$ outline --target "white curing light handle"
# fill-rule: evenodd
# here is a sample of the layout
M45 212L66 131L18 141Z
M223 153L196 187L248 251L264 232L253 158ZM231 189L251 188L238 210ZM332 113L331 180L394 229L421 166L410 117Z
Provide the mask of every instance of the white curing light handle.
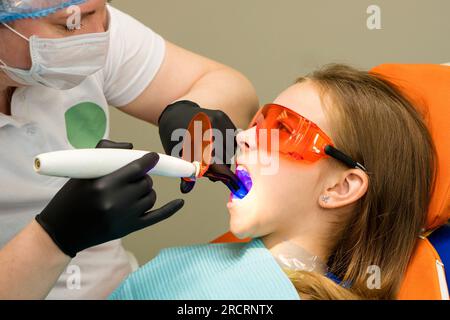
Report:
M144 156L148 151L121 149L77 149L52 152L39 155L34 159L34 170L41 175L80 179L93 179L102 177L111 173ZM155 167L148 172L148 174L170 177L187 178L194 178L198 176L200 168L199 164L190 162L163 154L159 154L159 160Z

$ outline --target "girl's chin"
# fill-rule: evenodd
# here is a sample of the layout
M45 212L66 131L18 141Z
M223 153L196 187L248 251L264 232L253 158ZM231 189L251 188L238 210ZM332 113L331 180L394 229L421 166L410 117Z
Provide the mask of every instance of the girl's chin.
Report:
M249 238L253 238L253 236L251 232L247 231L239 230L235 230L232 228L230 228L231 233L237 238L241 240Z
M248 221L249 217L245 217L239 216L235 213L236 214L231 214L230 221L230 230L237 238L241 239L250 238L254 238L255 232L255 227L254 223L251 222L253 221Z
M258 214L257 215L258 209L256 205L256 194L251 191L244 199L238 199L231 197L227 205L227 208L230 215L230 230L234 235L240 239L253 238L254 235L257 228Z

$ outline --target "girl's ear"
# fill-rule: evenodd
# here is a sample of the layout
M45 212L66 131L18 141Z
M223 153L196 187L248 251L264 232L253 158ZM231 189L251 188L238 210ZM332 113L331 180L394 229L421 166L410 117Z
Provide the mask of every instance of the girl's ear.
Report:
M322 208L329 209L344 207L357 201L367 192L368 184L368 177L366 173L359 169L349 169L344 172L334 181L333 185L325 190L319 198L319 204Z

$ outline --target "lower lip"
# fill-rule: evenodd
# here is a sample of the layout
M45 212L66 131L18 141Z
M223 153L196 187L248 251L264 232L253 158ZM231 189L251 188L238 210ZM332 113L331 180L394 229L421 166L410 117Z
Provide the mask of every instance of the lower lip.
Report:
M231 209L237 205L237 202L232 200L231 201L231 196L230 199L230 200L227 204L227 208L230 209Z
M230 193L228 204L233 204L231 203L239 201L239 199L235 197L233 193Z

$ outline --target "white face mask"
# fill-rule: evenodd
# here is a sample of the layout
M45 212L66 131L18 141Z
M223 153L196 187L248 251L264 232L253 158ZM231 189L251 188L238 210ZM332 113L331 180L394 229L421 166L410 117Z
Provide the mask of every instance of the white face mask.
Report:
M47 39L39 38L33 35L29 40L24 36L3 22L4 26L22 38L29 42L32 65L30 70L24 70L7 66L1 59L0 62L0 69L3 69L11 79L21 84L30 86L41 85L51 88L62 90L66 90L71 89L79 85L89 76L104 68L109 47L110 35L109 27L107 32L87 34L56 39Z

